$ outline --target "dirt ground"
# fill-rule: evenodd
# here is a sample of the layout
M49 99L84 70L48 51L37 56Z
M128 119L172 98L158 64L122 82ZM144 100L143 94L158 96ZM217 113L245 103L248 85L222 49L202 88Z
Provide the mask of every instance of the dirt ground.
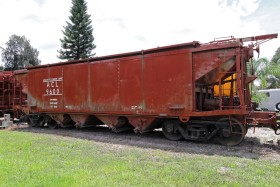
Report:
M265 128L256 128L253 134L254 129L249 129L244 141L239 145L230 147L216 144L213 142L205 143L182 140L184 141L170 141L165 138L160 130L155 130L155 131L142 134L136 134L132 132L115 133L110 131L107 127L96 127L77 129L50 129L46 127L42 128L32 128L25 124L16 125L6 130L12 130L37 133L50 134L59 136L83 139L108 144L112 144L115 146L134 146L144 148L157 149L180 153L197 154L211 155L232 156L253 159L265 159L280 162L280 135L275 135L273 130Z

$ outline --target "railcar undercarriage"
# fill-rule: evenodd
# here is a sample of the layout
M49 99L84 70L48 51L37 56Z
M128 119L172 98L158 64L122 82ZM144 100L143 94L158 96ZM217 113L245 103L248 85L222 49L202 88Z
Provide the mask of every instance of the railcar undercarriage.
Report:
M230 146L237 145L242 142L244 138L247 131L247 126L243 124L235 118L229 118L225 117L218 120L215 119L211 120L199 119L199 118L190 120L184 123L177 119L168 119L158 118L153 121L153 128L139 130L139 127L133 127L127 118L123 116L118 117L117 125L111 127L107 125L112 131L116 133L126 131L134 130L135 133L142 133L153 130L157 128L161 128L164 135L168 140L176 141L184 139L189 140L204 142L215 141L220 144ZM55 115L50 116L46 114L31 114L21 120L28 122L29 125L33 127L43 127L46 125L50 128L54 129L57 128L70 128L79 127L76 122L72 119L70 115L66 114L62 115L63 119L59 121ZM104 123L95 116L88 116L86 120L91 122L88 125L96 126L97 125L104 125Z
M167 139L172 140L180 140L182 139L199 141L203 142L207 142L213 139L219 143L223 145L227 145L231 146L233 145L237 145L242 142L244 138L247 131L245 126L237 120L233 118L223 118L217 121L192 120L186 123L183 123L178 120L167 120L164 122L162 127L163 133Z

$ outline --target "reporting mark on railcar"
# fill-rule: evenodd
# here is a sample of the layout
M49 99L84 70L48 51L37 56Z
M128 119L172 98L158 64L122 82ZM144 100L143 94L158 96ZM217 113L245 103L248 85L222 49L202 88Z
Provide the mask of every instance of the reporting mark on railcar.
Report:
M45 91L44 96L51 96L58 95L62 95L61 89L60 88L62 87L63 77L59 77L57 78L53 78L43 79L43 83L44 83L46 87Z

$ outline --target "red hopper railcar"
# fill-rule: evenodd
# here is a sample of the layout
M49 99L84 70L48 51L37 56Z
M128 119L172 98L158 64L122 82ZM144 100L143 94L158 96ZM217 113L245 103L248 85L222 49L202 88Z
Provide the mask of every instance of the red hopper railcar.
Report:
M243 140L249 125L270 127L276 131L280 128L276 121L276 114L272 112L255 112L252 108L249 85L256 78L253 74L249 74L247 69L250 65L254 50L258 50L258 43L277 37L276 34L244 38L223 38L204 44L196 41L134 52L44 65L29 68L16 72L16 78L23 84L23 92L28 93L28 106L27 110L29 124L33 126L43 126L47 124L50 128L75 126L79 127L105 124L114 131L118 132L130 129L140 133L152 130L156 128L161 128L165 136L171 140L178 140L183 138L191 140L206 141L213 139L224 145L237 145ZM250 40L249 46L244 44Z

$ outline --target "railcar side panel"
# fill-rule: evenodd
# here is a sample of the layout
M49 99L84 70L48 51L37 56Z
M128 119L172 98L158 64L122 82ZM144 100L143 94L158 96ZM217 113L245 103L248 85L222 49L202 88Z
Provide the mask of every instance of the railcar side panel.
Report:
M92 63L90 66L90 81L91 79L90 86L90 94L91 92L90 101L90 110L93 112L101 113L114 112L118 111L120 109L119 100L119 86L118 82L119 78L119 69L120 63L116 60L109 60L107 61L103 61ZM83 73L88 73L86 72L80 72Z
M143 73L145 66L144 62L141 58L141 56L136 56L138 57L123 59L119 64L119 74L118 79L119 77L118 83L119 95L120 109L122 112L130 114L136 112L141 112L146 111L145 93L143 89L144 81Z
M235 58L236 50L238 50L238 48L227 48L225 49L219 49L203 51L200 51L193 54L194 64L195 79L198 83L207 85L208 84L213 84L217 82L219 78L219 70L218 68L221 63L221 71L225 72L230 71L230 70L235 64Z
M145 75L144 73L145 80L145 84L146 106L149 110L149 112L154 113L158 115L172 115L180 113L186 111L192 111L192 103L193 99L192 88L192 64L191 57L192 53L187 53L180 53L169 54L147 55L145 58Z
M55 112L57 111L70 112L110 113L138 114L153 115L165 115L170 116L185 112L190 112L193 110L192 57L192 52L183 52L170 54L162 52L155 55L136 56L132 58L126 58L100 61L96 62L82 63L49 67L30 71L28 75L28 92L30 92L30 104L31 108L44 112Z
M62 77L63 81L61 82L63 85L63 89L61 93L60 94L64 93L63 94L62 98L63 102L63 108L67 113L70 112L80 112L80 111L84 112L88 111L89 104L88 97L90 94L89 89L91 85L88 84L90 75L88 72L89 67L88 63L84 63L82 64L76 64L63 66L63 75ZM58 91L57 94L59 94L60 93ZM58 89L62 89L60 88L58 87Z
M43 103L37 103L37 107L42 107L43 111L49 111L56 112L60 111L64 109L63 96L64 92L63 87L63 81L64 83L63 76L63 67L59 66L61 67L50 67L43 69L39 72L36 74L39 74L36 80L39 84L43 86L43 89L39 89L37 90L38 94L38 98L39 98L43 97L42 99L34 99L38 101L43 100ZM40 96L41 93L41 97Z
M49 94L49 90L51 87L52 86L47 84L49 83L47 82L42 81L45 79L47 80L49 78L48 73L48 69L43 69L45 70L40 69L36 69L36 70L28 72L28 76L27 80L28 84L27 83L28 91L28 105L32 111L40 111L44 110L49 109L49 105L46 100L47 95L46 97L45 95Z

